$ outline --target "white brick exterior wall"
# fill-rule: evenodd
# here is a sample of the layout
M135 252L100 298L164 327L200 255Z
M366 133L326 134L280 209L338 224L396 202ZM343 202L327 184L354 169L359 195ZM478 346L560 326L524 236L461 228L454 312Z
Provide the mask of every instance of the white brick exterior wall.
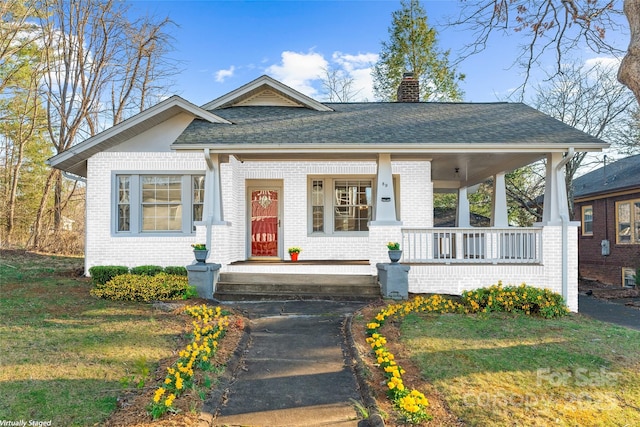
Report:
M376 171L376 162L239 162L232 158L229 163L221 164L221 176L224 219L229 225L213 225L213 240L210 261L223 264L223 270L232 262L246 259L248 254L246 184L248 180L269 180L282 182L283 211L281 215L283 225L281 254L287 259L286 247L294 246L302 247L301 259L326 260L370 260L369 273L376 275L376 262L388 262L385 245L389 241L402 241L400 226L371 226L368 236L321 236L308 234L308 175L332 177L349 175L374 178ZM113 172L205 171L206 166L202 152L184 153L159 150L155 152L101 152L88 160L87 199L86 269L96 265L188 265L194 260L190 244L205 241L205 227L198 227L197 233L179 237L159 236L120 237L112 235ZM543 265L411 265L408 291L415 293L434 293L459 294L464 290L487 286L502 280L504 284L528 284L561 292L561 227L545 227L543 233ZM393 175L399 177L402 226L433 226L433 185L430 178L430 161L404 161L392 163ZM577 228L573 226L569 228L569 308L577 311Z
M246 186L248 180L268 180L281 182L283 203L282 222L283 244L281 250L283 258L287 259L286 248L296 245L303 248L301 259L315 259L358 260L367 259L371 246L369 236L310 236L308 232L308 175L331 177L348 175L375 178L376 162L239 162L232 158L230 162L221 165L221 176L224 218L230 225L214 225L210 260L226 265L234 261L243 260L248 257ZM133 266L145 264L168 265L183 265L192 262L191 243L204 242L206 234L205 227L199 227L195 236L173 237L151 236L122 237L112 235L113 172L204 171L206 167L202 153L162 152L103 152L92 157L88 162L87 211L87 267L110 264ZM400 176L400 197L402 221L414 225L432 224L432 197L429 162L403 162L393 164L393 172Z
M400 182L401 218L403 225L409 227L414 226L433 227L433 184L431 180L431 163L428 161L404 161L402 162L393 162L392 167L393 173L401 176Z
M166 170L193 171L204 171L206 166L202 153L171 153L102 152L91 157L88 162L86 218L86 231L85 269L98 265L122 265L130 267L147 264L166 266L186 265L192 263L193 255L190 245L198 240L193 236L152 236L136 237L116 236L112 235L112 218L113 210L111 205L114 199L112 186L114 171L131 172L156 172Z

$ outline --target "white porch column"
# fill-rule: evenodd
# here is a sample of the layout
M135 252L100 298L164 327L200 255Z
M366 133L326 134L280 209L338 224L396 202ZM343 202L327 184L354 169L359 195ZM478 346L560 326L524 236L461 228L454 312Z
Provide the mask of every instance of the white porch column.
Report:
M208 149L205 149L205 157L207 165L207 170L205 176L205 193L203 211L203 220L205 221L209 220L212 224L218 224L224 221L223 218L220 169L220 160L218 154L210 154Z
M224 224L221 188L220 163L220 159L218 154L211 154L209 149L205 149L204 154L207 167L205 175L205 182L203 210L203 216L202 221L206 227L206 242L207 248L211 248L212 236L212 224Z
M551 153L547 155L546 170L545 188L542 220L541 225L560 225L562 221L562 217L569 218L569 214L566 187L564 179L564 172L561 164L564 158L563 153Z
M467 195L467 187L461 187L458 191L458 199L456 215L456 227L470 227L470 210L469 201Z
M377 167L377 177L376 200L374 201L375 213L373 225L401 225L401 222L397 220L396 213L396 207L392 173L391 156L388 154L378 154Z
M508 215L506 195L505 172L497 173L493 178L493 189L492 206L491 227L508 227Z

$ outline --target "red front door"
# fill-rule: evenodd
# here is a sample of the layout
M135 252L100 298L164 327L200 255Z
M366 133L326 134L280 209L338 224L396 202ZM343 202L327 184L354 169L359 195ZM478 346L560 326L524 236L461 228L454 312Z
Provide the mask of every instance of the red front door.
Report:
M278 257L278 238L279 214L278 210L279 202L279 194L278 190L270 189L251 190L251 257Z

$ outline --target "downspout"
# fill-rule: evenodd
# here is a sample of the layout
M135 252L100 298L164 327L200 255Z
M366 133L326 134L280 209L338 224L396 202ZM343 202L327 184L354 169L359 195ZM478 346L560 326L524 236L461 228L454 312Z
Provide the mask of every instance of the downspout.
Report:
M87 178L64 171L61 171L63 177L67 178L67 179L83 183L84 183L86 187L87 182ZM86 191L85 193L85 225L86 223L86 218L88 218L88 203L86 203ZM85 259L85 268L84 275L89 278L89 273L88 268L86 262L86 256ZM84 236L84 241L85 249L88 245L87 238L88 235L85 231Z
M565 302L568 303L568 226L569 218L567 214L568 206L564 206L566 208L562 210L560 216L562 228L562 296ZM575 154L574 148L570 147L565 157L560 161L556 167L556 176L567 163L572 159ZM558 194L562 194L563 190L566 195L566 181L558 179ZM565 188L561 187L565 184Z

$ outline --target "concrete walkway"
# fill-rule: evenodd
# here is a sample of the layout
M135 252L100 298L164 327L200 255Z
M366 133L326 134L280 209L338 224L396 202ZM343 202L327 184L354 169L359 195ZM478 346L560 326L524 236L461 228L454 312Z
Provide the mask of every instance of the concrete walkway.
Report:
M578 299L578 312L598 320L615 324L638 330L640 330L640 311L639 309L626 306L620 303L611 302L583 294L579 294Z
M289 301L285 302L236 303L229 304L250 319L250 332L235 367L229 366L230 375L220 395L214 396L205 403L203 413L211 414L212 418L202 425L228 426L358 426L358 415L352 400L362 402L343 330L345 319L367 303L328 301Z

